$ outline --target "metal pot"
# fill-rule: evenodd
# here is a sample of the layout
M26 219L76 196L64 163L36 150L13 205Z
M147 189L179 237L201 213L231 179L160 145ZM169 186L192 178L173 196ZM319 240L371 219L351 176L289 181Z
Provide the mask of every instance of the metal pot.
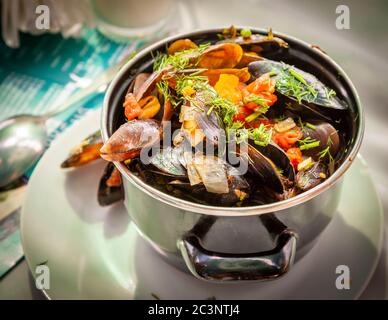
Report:
M260 280L277 278L287 272L294 262L301 258L312 246L335 214L340 197L341 178L351 164L359 149L362 140L364 128L364 117L359 98L353 85L342 69L326 54L306 43L286 35L275 34L289 43L290 47L287 51L277 58L313 73L337 91L341 97L349 104L353 119L349 127L350 144L340 166L332 176L319 186L288 200L260 206L239 208L207 206L183 200L157 190L134 175L122 163L114 163L122 174L125 193L125 204L132 219L142 236L169 262L201 279L215 281L252 280ZM180 38L189 38L197 42L217 41L217 35L224 29L220 28L193 32L168 38L158 42L141 51L121 69L108 88L104 102L102 118L102 134L105 141L125 121L122 104L127 89L136 74L150 69L152 65L152 53L165 50L168 43ZM266 34L266 30L251 28L254 33Z

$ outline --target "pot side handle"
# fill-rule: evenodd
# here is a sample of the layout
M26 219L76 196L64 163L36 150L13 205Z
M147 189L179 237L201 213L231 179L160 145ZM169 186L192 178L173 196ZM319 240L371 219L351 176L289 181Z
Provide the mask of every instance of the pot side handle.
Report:
M188 234L178 241L178 246L186 264L193 275L202 280L215 281L265 280L277 278L288 271L294 260L296 248L297 234L289 229L284 229L278 236L276 240L276 247L271 250L262 252L241 254L229 253L220 253L207 250L201 244L201 240L193 233Z

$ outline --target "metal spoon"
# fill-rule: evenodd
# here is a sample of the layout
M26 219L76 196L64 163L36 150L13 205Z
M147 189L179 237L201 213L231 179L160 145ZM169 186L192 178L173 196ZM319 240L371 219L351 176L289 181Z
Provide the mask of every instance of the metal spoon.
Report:
M54 117L67 110L75 104L81 101L92 93L96 92L100 87L109 83L122 65L123 61L107 69L88 86L78 91L71 97L57 110L41 116L27 115L20 115L11 117L0 122L0 187L6 186L20 178L25 172L33 166L43 153L46 147L47 141L47 134L45 124L48 119Z

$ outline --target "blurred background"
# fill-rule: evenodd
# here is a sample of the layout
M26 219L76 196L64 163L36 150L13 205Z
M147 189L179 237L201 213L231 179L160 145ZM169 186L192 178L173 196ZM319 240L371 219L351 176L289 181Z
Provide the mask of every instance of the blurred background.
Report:
M271 27L276 31L288 34L320 47L342 67L352 80L360 96L366 114L366 132L361 152L369 167L381 197L386 217L388 221L388 168L386 161L388 154L388 92L386 76L388 72L388 2L383 0L364 1L258 0L113 0L54 1L22 0L1 0L0 83L0 120L19 113L41 114L55 110L72 94L90 84L93 79L109 67L128 58L132 52L151 42L166 36L201 28L237 26ZM17 236L6 246L13 249L4 257L0 256L7 264L0 269L3 273L0 284L0 298L4 295L20 298L38 297L30 285L27 266L23 261L10 272L11 267L23 256ZM100 108L104 87L84 101L49 122L48 129L52 140L90 109ZM12 228L7 231L17 232L18 208L23 199L24 185L28 179L28 172L18 189L0 191L0 220L13 215ZM362 298L388 298L387 270L388 266L386 237L385 246L375 274ZM341 4L348 8L347 24L338 25L338 17L344 11L336 12ZM49 8L50 22L47 29L45 17L45 8Z

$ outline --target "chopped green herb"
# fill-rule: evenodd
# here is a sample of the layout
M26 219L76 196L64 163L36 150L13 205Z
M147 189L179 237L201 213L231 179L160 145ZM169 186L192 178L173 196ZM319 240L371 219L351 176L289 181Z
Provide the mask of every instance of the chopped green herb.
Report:
M240 35L244 38L248 38L251 37L252 33L250 29L243 29L240 31Z
M307 127L313 130L316 130L316 126L310 123L306 122L306 127Z
M324 87L326 99L330 100L332 97L336 96L336 92L332 89L328 90L328 89L325 85Z
M293 69L289 69L289 73L293 76L299 81L305 85L307 86L307 82L306 81L301 74L297 72L297 71Z
M300 104L302 99L311 102L315 100L317 96L317 92L314 88L313 84L309 85L300 73L284 64L280 75L277 79L276 84L275 84L278 91L284 94L289 95L295 97Z
M304 144L300 146L300 150L308 150L319 146L320 145L320 141L316 140L318 141L316 141L309 143Z
M264 124L260 124L259 128L255 128L249 129L249 134L250 138L254 141L255 144L262 146L266 146L270 143L272 136L272 127L271 129L267 129Z
M315 139L312 139L311 137L307 137L303 139L298 141L299 142L299 146L301 150L308 150L319 146L320 145L320 141Z
M268 110L269 109L268 102L270 102L270 100L257 96L252 96L247 99L246 99L245 103L253 102L258 104L258 107L255 108L255 112L258 112L262 114L265 114Z
M335 161L334 160L331 154L330 153L330 146L327 146L326 148L321 151L317 154L320 160L321 159L322 159L326 157L327 156L329 157L329 161L331 162Z
M211 106L207 112L207 116L211 116L210 115L214 108L214 104L213 106Z
M251 114L245 118L245 121L249 123L250 122L251 122L256 119L256 118L260 116L261 113L259 112L255 112Z
M154 60L153 71L159 71L166 67L170 65L176 70L183 70L187 68L193 64L192 60L195 60L196 57L200 56L203 52L205 50L210 46L210 42L206 44L202 44L197 48L185 50L177 52L173 55L169 55L161 53L158 53Z

